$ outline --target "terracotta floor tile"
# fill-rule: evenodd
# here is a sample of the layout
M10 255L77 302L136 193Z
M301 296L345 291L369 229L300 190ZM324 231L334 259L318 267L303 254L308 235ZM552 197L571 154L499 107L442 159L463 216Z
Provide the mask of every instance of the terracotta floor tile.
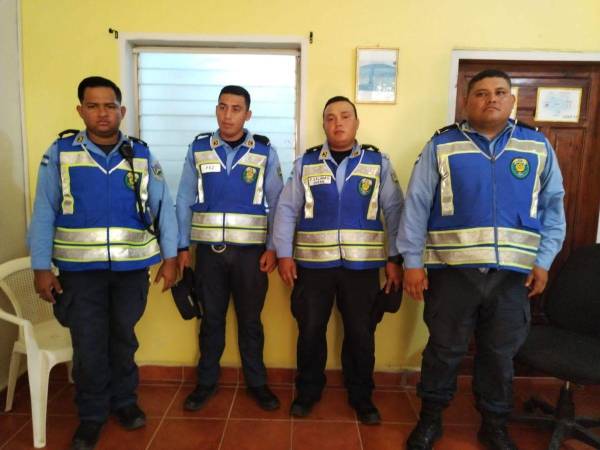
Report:
M141 383L155 382L157 381L165 383L169 382L174 383L180 383L183 379L183 370L181 366L162 366L148 365L139 367L139 378Z
M289 411L292 400L293 391L292 387L271 387L273 393L279 397L281 405L278 410L270 411L265 411L258 406L256 402L247 392L245 387L240 387L237 392L236 396L231 414L231 418L262 419L289 419Z
M216 393L201 410L193 412L184 410L183 405L185 398L194 390L194 385L182 385L173 402L170 409L167 413L167 417L173 418L177 417L196 418L227 418L230 410L237 387L219 387Z
M61 391L48 402L47 413L49 415L70 415L74 416L77 415L77 409L75 403L75 387L72 383L64 387Z
M15 391L11 413L17 413L30 414L31 412L29 389L28 382L15 388ZM70 385L66 382L58 381L55 382L51 381L48 390L48 403L49 403L66 388ZM3 410L5 405L5 399L1 404Z
M152 450L218 450L225 426L225 420L172 418L167 418L161 425L155 437L148 448Z
M360 425L359 428L364 450L396 450L404 448L406 440L414 425L394 424L384 424L377 426L370 426Z
M326 422L306 421L298 421L294 420L293 424L292 441L292 450L357 450L361 449L361 444L358 429L355 423Z
M518 448L528 450L546 450L551 437L551 431L543 430L529 426L517 424L509 424L509 432Z
M229 420L226 428L221 450L290 450L291 428L291 421L251 420Z
M295 373L295 369L285 368L267 368L267 377L269 385L290 385L294 383Z
M376 390L373 394L373 401L378 408L384 422L393 422L416 423L417 417L406 392L400 391L384 391Z
M399 389L403 380L403 373L397 372L375 372L374 375L374 383L377 388L384 388L388 389L392 388Z
M453 424L457 425L474 424L479 425L481 420L479 414L475 408L473 395L457 393L447 409L444 410L443 417L444 424ZM421 401L420 400L415 393L409 392L408 395L411 401L415 407L415 411L419 414Z
M484 450L484 447L478 443L476 435L479 426L446 425L445 424L442 437L435 445L435 450ZM522 450L532 450L524 446Z
M164 385L160 386L152 385L140 385L137 390L138 394L138 399L141 409L145 412L148 417L157 416L162 416L166 411L171 401L180 387L172 385Z
M318 420L322 419L329 420L356 420L356 416L354 411L348 403L346 390L337 388L325 388L320 401L316 403L308 417L306 419L311 420ZM303 419L296 419L299 420L305 420Z
M239 373L240 369L232 367L221 367L219 379L218 383L221 385L237 385L240 377ZM197 366L184 366L183 369L183 379L184 383L190 383L195 384L197 380Z
M46 445L45 450L63 450L69 447L73 435L79 423L78 417L70 416L48 416L47 423ZM3 450L28 450L33 449L33 432L30 424L25 427L12 439L3 447Z
M18 432L25 426L31 426L29 422L29 417L26 415L15 415L17 414L7 415L0 412L0 447Z
M101 437L95 450L142 450L146 448L160 422L160 418L148 418L145 427L131 431L123 429L112 417L104 427Z
M344 380L343 375L341 370L337 369L330 370L326 370L326 385L329 387L344 387Z

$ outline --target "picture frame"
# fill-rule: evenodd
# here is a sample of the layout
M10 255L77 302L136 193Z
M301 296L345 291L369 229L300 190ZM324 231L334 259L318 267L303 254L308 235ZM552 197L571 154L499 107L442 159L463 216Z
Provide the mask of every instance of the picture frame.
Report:
M576 87L539 87L537 90L536 109L534 121L539 122L566 122L575 123L579 122L583 89Z
M364 47L358 47L356 51L356 70L355 103L362 103L387 104L395 104L397 100L397 69L399 50L398 48Z

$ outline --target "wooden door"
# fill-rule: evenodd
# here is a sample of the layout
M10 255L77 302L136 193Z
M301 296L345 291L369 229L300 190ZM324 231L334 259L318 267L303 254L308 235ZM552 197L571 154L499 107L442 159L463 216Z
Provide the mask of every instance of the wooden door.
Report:
M463 108L463 99L466 93L468 81L481 70L493 68L505 71L511 78L513 85L518 87L517 112L517 119L537 127L544 133L555 150L564 180L565 192L565 211L567 222L567 234L562 250L555 260L550 275L551 279L573 249L596 242L600 201L600 63L516 61L462 60L459 65L459 73L457 87L456 121L465 119ZM535 122L537 92L538 87L573 87L582 89L582 95L579 119L576 123L554 122ZM543 299L537 299L533 305L534 321L543 321L542 306Z

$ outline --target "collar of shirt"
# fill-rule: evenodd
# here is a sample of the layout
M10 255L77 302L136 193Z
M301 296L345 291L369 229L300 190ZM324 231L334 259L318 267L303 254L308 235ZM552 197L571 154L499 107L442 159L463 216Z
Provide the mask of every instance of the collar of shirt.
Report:
M252 134L245 127L243 131L245 135L245 140L239 145L232 149L227 142L223 140L221 136L219 130L215 131L212 135L210 141L211 148L215 149L220 146L224 146L224 147L228 152L232 151L236 151L242 146L252 149L255 145L255 141Z
M468 136L478 147L489 155L494 155L496 152L496 144L499 142L505 141L505 138L511 134L515 126L515 122L511 119L509 119L504 129L493 138L491 140L476 130L466 121L461 122L459 126L460 130Z
M103 157L107 159L111 158L113 154L117 151L120 146L122 142L128 139L127 135L119 131L119 138L112 151L107 154L89 139L85 130L81 130L75 138L74 142L80 145L84 148L90 152Z
M319 160L330 160L333 164L337 165L332 155L327 141L325 141L320 152L319 156ZM352 148L352 152L350 153L349 158L354 158L358 157L362 154L361 147L360 143L356 140Z

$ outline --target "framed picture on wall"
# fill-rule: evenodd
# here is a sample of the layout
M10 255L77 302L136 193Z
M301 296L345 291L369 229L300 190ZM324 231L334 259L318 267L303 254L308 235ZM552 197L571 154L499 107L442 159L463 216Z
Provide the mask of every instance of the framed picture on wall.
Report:
M374 48L358 47L356 57L356 84L355 99L356 103L371 103L396 104L398 48Z
M558 122L579 122L582 92L582 88L554 87L538 87L537 94L535 121Z

